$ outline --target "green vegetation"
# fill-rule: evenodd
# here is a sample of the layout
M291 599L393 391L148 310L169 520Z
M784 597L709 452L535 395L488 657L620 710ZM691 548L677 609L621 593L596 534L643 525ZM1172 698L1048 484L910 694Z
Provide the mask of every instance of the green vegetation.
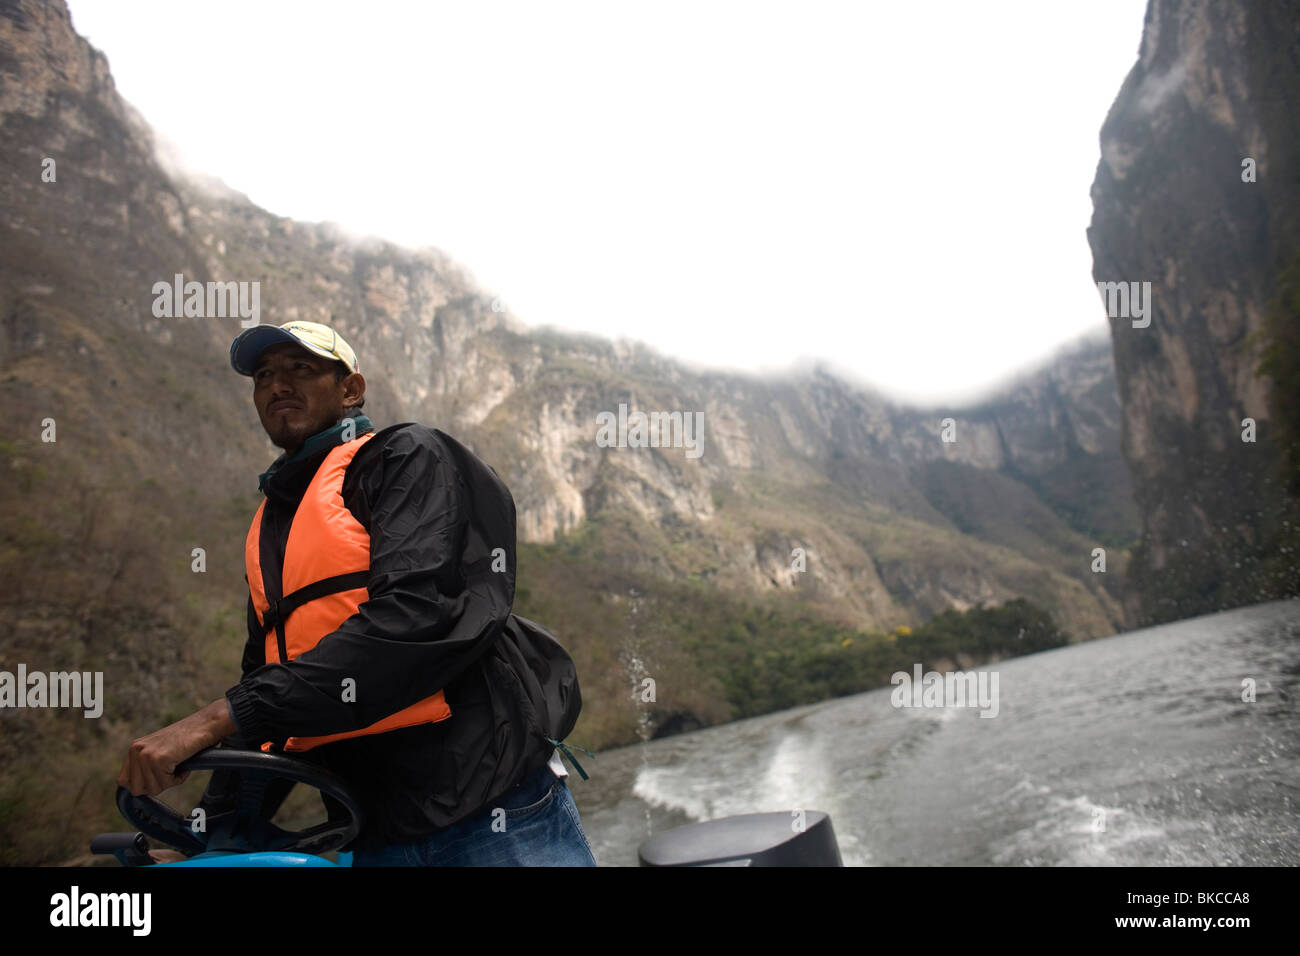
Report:
M997 608L947 611L914 630L903 626L889 633L850 631L830 625L805 614L750 608L708 638L685 638L700 657L702 667L721 682L736 717L747 717L888 685L891 674L920 662L927 669L953 670L1011 656L1063 645L1068 641L1045 612L1021 598Z
M776 597L762 600L747 599L702 583L669 581L647 572L623 569L607 560L593 534L552 545L521 545L516 611L546 624L576 658L585 708L571 739L596 749L632 743L641 738L639 716L648 716L652 735L733 720L889 685L890 674L920 663L928 669L951 670L1067 644L1068 640L1044 610L1021 598L997 607L946 611L916 628L900 627L886 633L855 630L828 621L804 604ZM655 680L656 700L647 709L639 694L644 676Z
M11 671L21 662L36 670L103 671L103 717L89 720L77 709L7 710L0 754L0 865L106 862L87 856L90 835L124 829L113 801L115 779L131 741L216 699L237 677L243 630L242 567L239 554L251 509L247 494L240 508L229 498L196 498L192 484L165 482L136 468L116 444L97 445L91 457L74 436L106 433L85 427L72 415L60 416L57 444L26 437L0 445L0 461L16 479L0 487L0 574L20 584L0 598L0 665ZM166 797L174 805L192 805L207 777L203 775ZM208 574L191 570L191 550L197 543L207 547ZM30 493L23 476L33 476Z

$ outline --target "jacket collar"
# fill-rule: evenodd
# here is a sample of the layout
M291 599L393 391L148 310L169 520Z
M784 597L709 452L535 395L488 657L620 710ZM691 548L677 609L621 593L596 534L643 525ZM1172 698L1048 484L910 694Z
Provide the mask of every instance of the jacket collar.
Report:
M272 481L278 490L284 490L285 479L294 484L293 477L301 474L304 470L301 466L319 457L323 458L328 451L342 443L342 435L350 420L354 423L354 438L374 430L371 420L363 414L357 414L348 418L344 418L334 425L308 438L299 450L288 458L283 454L273 462L266 472L259 475L259 490L270 497ZM305 472L310 475L315 473L316 468L312 467Z

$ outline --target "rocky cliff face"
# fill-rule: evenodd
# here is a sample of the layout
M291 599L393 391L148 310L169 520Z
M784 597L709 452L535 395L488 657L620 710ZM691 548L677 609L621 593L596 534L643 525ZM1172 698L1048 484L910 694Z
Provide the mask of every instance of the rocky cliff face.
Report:
M1128 583L1127 604L1140 621L1166 620L1298 591L1295 557L1285 555L1298 516L1277 475L1278 450L1270 417L1268 380L1257 373L1261 321L1285 262L1300 249L1300 130L1300 5L1295 3L1237 4L1151 0L1139 56L1101 131L1102 156L1093 188L1094 216L1089 232L1097 282L1150 283L1150 314L1145 318L1111 318L1115 363L1123 410L1123 444L1142 518L1142 538ZM1243 441L1247 417L1256 423L1255 442Z
M0 388L15 415L8 467L29 476L43 468L79 486L121 491L124 529L147 510L172 509L173 520L137 548L140 567L190 550L189 539L247 520L257 475L274 453L257 426L245 381L231 373L225 357L240 318L156 316L153 285L181 273L186 280L259 283L262 323L306 319L334 324L355 346L369 384L367 411L378 423L424 420L462 438L501 473L516 496L522 540L563 541L597 526L625 529L609 563L750 594L785 594L853 627L881 628L914 622L946 608L1026 596L1046 606L1076 638L1112 633L1126 623L1111 590L1136 520L1118 452L1120 411L1106 343L1088 342L977 407L923 411L901 407L819 370L770 379L692 370L639 346L531 329L504 312L443 254L349 239L328 225L295 222L268 213L216 182L195 180L159 162L150 131L117 95L104 58L74 33L63 4L24 0L0 6L2 261L0 265ZM702 456L690 458L682 448L605 447L596 441L598 414L631 409L703 415ZM7 492L6 513L58 510L34 479ZM241 591L237 552L216 544L222 585ZM11 539L7 557L27 575L45 573L23 553L37 537ZM57 447L35 440L46 416L60 423ZM1092 550L1112 548L1108 575L1092 573ZM793 568L796 547L807 554L806 571ZM42 177L46 158L58 164L53 182Z

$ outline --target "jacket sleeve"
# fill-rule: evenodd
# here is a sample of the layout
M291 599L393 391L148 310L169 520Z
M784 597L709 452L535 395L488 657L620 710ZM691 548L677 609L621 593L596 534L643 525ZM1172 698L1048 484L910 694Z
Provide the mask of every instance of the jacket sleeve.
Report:
M362 523L371 535L368 598L340 627L293 661L259 666L226 694L239 728L248 738L282 744L288 737L325 735L362 729L444 688L484 653L501 632L513 602L514 517L512 501L489 498L489 506L508 510L508 520L497 514L488 522L499 542L509 555L510 573L487 573L481 555L493 543L472 527L476 493L445 444L428 428L413 425L389 432L378 454L367 456L369 471L360 479ZM352 679L355 701L344 701L344 679Z

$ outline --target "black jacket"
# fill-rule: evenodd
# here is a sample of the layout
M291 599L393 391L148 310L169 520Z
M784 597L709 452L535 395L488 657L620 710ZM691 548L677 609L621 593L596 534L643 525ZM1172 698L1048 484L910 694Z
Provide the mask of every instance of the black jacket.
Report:
M362 728L441 689L453 715L444 721L325 744L301 755L339 774L357 795L367 821L352 850L410 841L457 822L487 806L547 760L575 723L582 703L573 661L548 631L511 613L515 582L515 510L511 496L495 472L455 440L436 429L410 423L384 428L356 452L342 483L343 503L370 534L369 596L356 613L314 647L287 664L265 663L263 632L250 601L242 681L226 693L238 730L233 744L256 747L269 739L278 749L289 736L327 735ZM266 499L259 555L264 569L280 567L294 510L327 452L341 441L337 428L263 478ZM203 805L214 808L225 785L214 777ZM356 702L342 700L343 678L355 680Z

